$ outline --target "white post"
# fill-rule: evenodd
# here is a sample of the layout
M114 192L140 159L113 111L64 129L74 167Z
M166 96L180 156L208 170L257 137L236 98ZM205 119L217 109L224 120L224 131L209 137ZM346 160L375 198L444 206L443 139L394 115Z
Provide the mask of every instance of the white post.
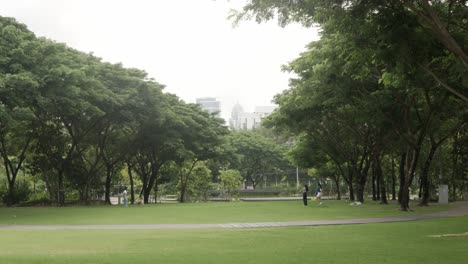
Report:
M439 204L448 204L448 185L444 185L443 184L439 185Z
M298 189L300 185L299 180L299 171L297 166L296 168L296 175L297 187Z
M449 185L445 184L443 167L442 154L442 144L439 149L439 161L440 165L439 184L439 201L438 199L439 204L448 204L448 186Z

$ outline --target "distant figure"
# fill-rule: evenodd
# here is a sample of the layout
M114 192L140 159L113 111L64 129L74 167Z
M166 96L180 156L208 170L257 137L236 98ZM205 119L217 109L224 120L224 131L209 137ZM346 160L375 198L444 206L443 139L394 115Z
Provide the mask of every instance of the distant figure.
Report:
M322 192L322 188L320 183L319 183L316 190L316 199L319 203L320 205L322 204L321 200Z
M307 199L308 186L306 183L304 186L302 196L303 194L303 200L304 206L307 206L307 202L308 198Z
M126 186L123 192L124 207L127 207L128 205L127 193L127 189Z

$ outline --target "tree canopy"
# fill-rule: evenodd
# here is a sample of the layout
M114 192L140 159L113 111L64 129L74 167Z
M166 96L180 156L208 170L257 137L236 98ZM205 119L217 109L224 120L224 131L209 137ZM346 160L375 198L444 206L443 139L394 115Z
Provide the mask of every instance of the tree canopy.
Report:
M185 103L176 96L164 92L164 86L149 78L143 70L125 68L120 64L107 63L91 54L87 54L43 38L37 38L23 25L10 18L0 17L0 152L8 185L8 192L3 198L10 205L18 202L18 196L15 192L15 183L19 171L28 169L31 174L36 175L45 181L50 197L62 205L65 201L67 193L78 192L79 200L86 202L105 193L106 202L110 203L110 195L113 183L124 166L135 172L142 183L142 195L147 203L151 191L162 180L159 173L162 167L169 162L201 161L213 158L228 131L222 120L204 111L197 105Z
M320 28L321 39L310 44L305 52L284 68L298 76L290 81L290 89L276 96L275 100L279 107L268 120L268 125L278 131L293 135L299 139L293 152L296 162L321 167L331 160L347 184L350 199L364 200L364 192L371 174L371 183L386 187L388 179L382 175L382 160L394 160L385 157L401 156L399 183L399 200L402 210L409 210L409 190L417 175L420 182L425 182L424 173L419 177L417 172L422 156L431 155L440 144L434 144L430 153L426 154L427 140L432 132L442 133L444 139L463 137L466 114L468 71L466 52L468 40L466 20L466 1L323 1L319 0L301 1L285 1L281 0L261 1L252 0L233 15L237 22L243 19L254 19L259 22L277 18L280 25L296 22ZM453 185L453 194L462 187ZM427 184L420 188L430 188ZM457 175L462 178L467 175Z

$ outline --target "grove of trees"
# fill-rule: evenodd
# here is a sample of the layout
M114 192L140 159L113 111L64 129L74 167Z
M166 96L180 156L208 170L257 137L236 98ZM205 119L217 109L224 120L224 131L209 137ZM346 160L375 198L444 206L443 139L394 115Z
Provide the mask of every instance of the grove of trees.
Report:
M252 131L229 131L221 119L164 91L164 86L151 78L143 71L105 62L92 54L87 54L47 39L37 37L23 25L10 18L0 17L0 198L8 206L23 202L37 183L47 194L47 200L62 206L71 199L86 204L101 196L108 205L116 185L129 185L132 202L139 195L147 204L153 195L163 191L177 193L179 201L207 200L213 189L224 189L229 197L241 187L266 188L269 174L282 177L300 168L308 169L309 176L299 179L304 183L328 181L324 189L333 188L337 198L363 202L369 198L387 204L387 199L398 200L401 210L409 211L411 195L418 195L420 205L426 205L437 196L439 184L448 185L451 200L460 199L468 190L468 136L466 124L468 115L468 19L467 1L453 0L390 0L386 1L330 0L250 0L242 10L233 12L232 17L237 24L247 18L260 22L276 18L281 26L297 22L320 29L321 40L310 43L300 56L285 66L283 70L295 73L289 87L273 99L279 107L263 123L265 127Z
M50 198L63 205L67 194L76 194L84 204L92 199L91 194L104 193L106 202L110 204L110 195L118 175L127 167L129 176L137 175L142 184L141 195L147 203L152 190L157 189L157 185L164 181L161 173L163 166L176 166L180 172L181 198L183 202L187 183L198 163L213 157L228 131L223 120L204 111L197 105L185 103L173 94L164 93L162 85L147 77L146 73L137 69L128 69L119 64L109 64L90 54L86 54L46 39L38 38L23 25L10 18L0 17L0 151L6 183L2 199L8 205L19 203L24 195L17 181L20 172L25 172L44 182Z
M363 202L366 195L366 186L372 185L373 199L380 198L386 203L387 192L391 192L394 199L398 199L402 210L409 210L410 190L416 184L419 188L421 205L428 205L431 191L435 191L439 183L448 184L452 200L461 196L467 183L467 122L468 62L467 56L468 42L468 14L467 1L398 0L382 1L305 0L301 1L275 0L251 0L244 8L233 15L236 20L253 19L259 22L276 18L282 26L297 21L306 26L315 26L320 29L321 39L310 44L302 55L284 68L298 76L290 82L290 88L274 98L279 107L269 119L268 126L296 138L297 142L292 154L296 162L328 172L334 180L341 179L345 181L350 199Z

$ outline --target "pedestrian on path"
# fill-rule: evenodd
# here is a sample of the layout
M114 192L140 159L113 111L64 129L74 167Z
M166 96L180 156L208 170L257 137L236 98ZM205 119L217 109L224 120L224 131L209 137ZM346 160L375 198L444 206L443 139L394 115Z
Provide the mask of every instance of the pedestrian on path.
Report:
M322 188L320 183L319 182L316 190L316 199L319 203L320 206L322 204L321 200L322 194Z
M307 198L307 193L309 189L308 190L308 186L306 183L304 186L302 196L303 194L303 200L304 206L307 206L308 196Z

